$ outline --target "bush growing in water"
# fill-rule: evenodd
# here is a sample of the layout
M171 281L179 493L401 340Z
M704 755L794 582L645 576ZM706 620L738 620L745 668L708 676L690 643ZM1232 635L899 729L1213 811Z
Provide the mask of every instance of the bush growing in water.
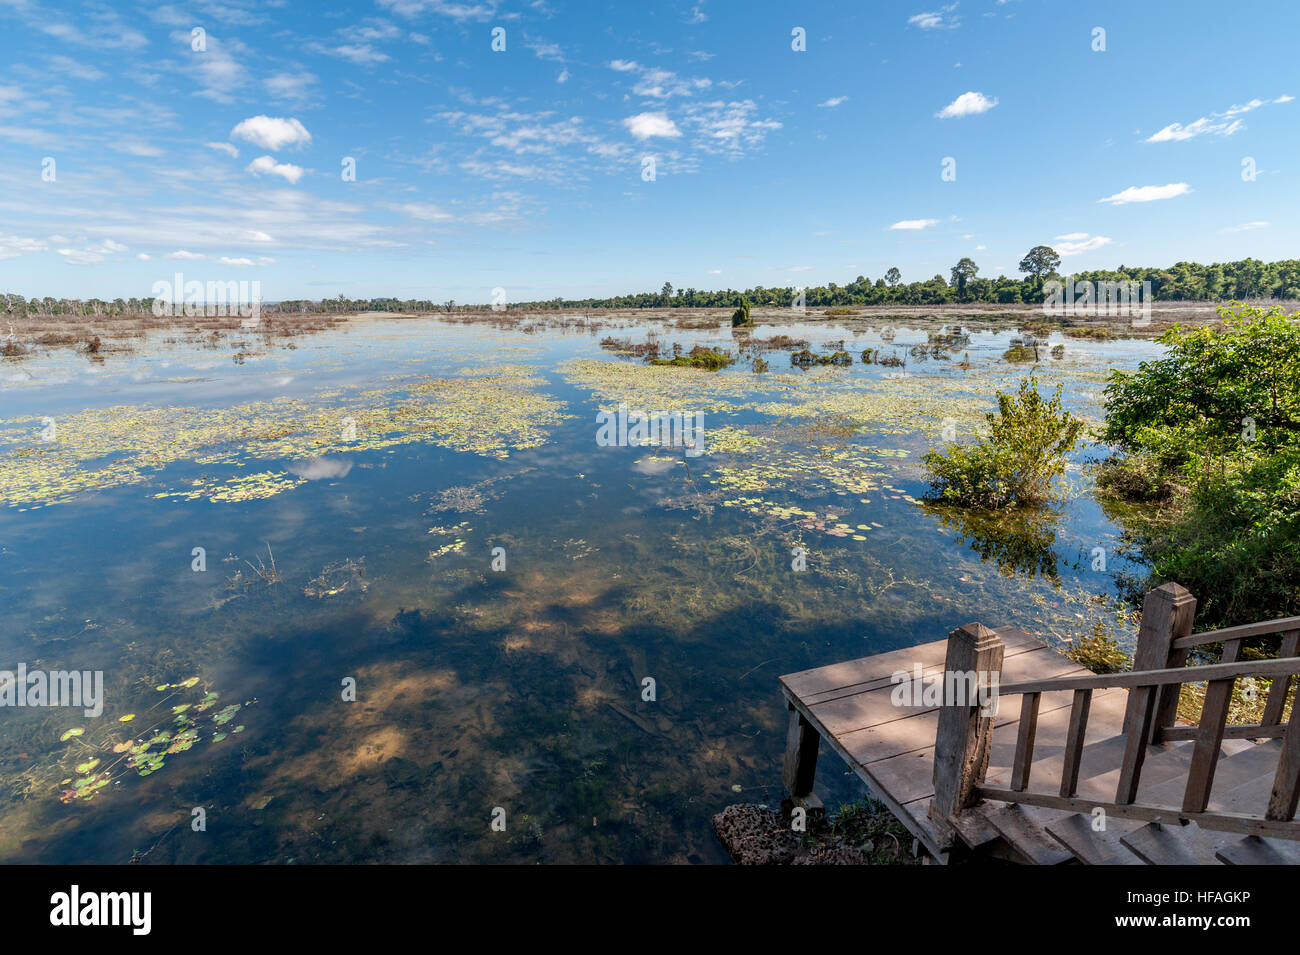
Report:
M967 507L993 508L1041 503L1050 497L1053 479L1063 472L1065 455L1074 447L1084 423L1062 409L1060 385L1048 402L1040 396L1036 377L1023 378L1017 395L998 393L999 412L986 414L990 434L974 442L926 452L922 460L930 474L930 484L944 502Z
M1169 349L1165 358L1143 363L1135 373L1113 372L1107 388L1107 414L1103 437L1117 446L1121 454L1102 464L1097 480L1104 490L1127 499L1167 499L1155 520L1129 534L1153 569L1148 580L1135 583L1137 592L1171 579L1187 587L1198 598L1197 626L1209 629L1300 614L1300 323L1277 306L1265 309L1237 303L1221 308L1222 327L1172 328L1158 339Z
M752 326L753 322L750 316L750 306L746 299L742 297L738 307L732 316L732 327Z

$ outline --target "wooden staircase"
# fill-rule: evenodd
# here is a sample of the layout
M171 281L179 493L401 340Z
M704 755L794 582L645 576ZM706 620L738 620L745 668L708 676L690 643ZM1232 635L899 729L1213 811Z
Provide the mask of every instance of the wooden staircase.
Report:
M942 709L936 741L935 792L930 817L973 851L987 851L1028 864L1250 865L1300 863L1300 824L1295 821L1300 783L1300 707L1293 706L1283 725L1289 681L1299 670L1300 617L1191 635L1195 598L1176 584L1167 584L1147 595L1133 672L1107 675L1072 675L1001 684L1002 638L976 624L954 632L949 642L945 673L984 673L996 688L998 714L990 717L988 706L956 698ZM1272 684L1260 724L1228 725L1228 712L1236 680L1267 675ZM1205 697L1197 726L1175 724L1181 684L1205 683ZM1279 658L1241 662L1245 641L1280 633ZM1211 643L1223 643L1222 663L1187 668L1188 650ZM1014 720L1000 710L1013 699L1017 704Z
M1288 706L1288 690L1300 668L1300 617L1192 635L1195 598L1174 583L1147 594L1133 671L1102 676L1085 670L1021 631L966 625L942 641L780 677L791 715L784 774L788 808L820 809L813 785L819 743L825 740L908 828L934 862L949 863L983 856L1032 865L1300 864L1300 823L1295 819L1300 788L1300 706ZM1227 723L1234 682L1257 677L1271 681L1259 724ZM1205 699L1197 725L1177 723L1178 694L1183 683L1205 683ZM1280 636L1276 659L1241 660L1246 642ZM1209 643L1223 643L1222 663L1188 667L1189 650ZM921 687L938 680L942 699L920 698Z

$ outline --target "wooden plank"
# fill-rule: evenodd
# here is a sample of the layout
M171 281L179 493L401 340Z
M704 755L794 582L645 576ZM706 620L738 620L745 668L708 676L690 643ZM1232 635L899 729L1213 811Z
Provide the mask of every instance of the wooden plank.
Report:
M1073 796L1077 790L1093 690L1074 690L1064 760L1061 775L1060 796Z
M1291 677L1278 677L1272 682L1261 721L1262 726L1279 726L1284 712ZM1278 657L1294 657L1300 654L1300 630L1293 630L1283 635Z
M1054 679L1040 679L1003 684L999 690L1003 696L1041 691L1090 688L1158 686L1246 676L1275 676L1300 672L1300 658L1262 660L1148 671L1129 671L1113 674L1082 676L1067 676Z
M1211 682L1207 685L1182 807L1185 811L1196 812L1204 811L1208 804L1223 740L1228 714L1236 679L1228 678ZM1233 663L1239 658L1242 648L1242 639L1235 639L1224 643L1221 663Z
M1157 701L1156 688L1149 686L1140 686L1130 691L1128 713L1131 721L1127 728L1125 749L1122 761L1115 802L1122 804L1132 803L1136 797L1143 763L1145 759L1148 739Z
M1041 693L1025 694L1018 723L1017 741L1012 776L1011 789L1022 791L1027 788L1031 773L1035 735L1041 698Z
M1300 795L1300 705L1293 705L1282 747L1266 814L1268 820L1292 820L1295 816Z
M833 735L843 736L868 727L880 726L894 720L905 719L936 708L932 703L941 684L923 678L902 684L886 684L865 692L839 696L822 702L802 700L809 709L816 713L822 725ZM1078 665L1045 648L1036 651L1018 654L1003 663L1003 678L1039 677L1051 679L1084 672ZM941 680L943 669L934 671L934 680ZM998 706L1004 706L1009 701L999 695ZM928 681L930 692L926 693Z
M1285 733L1285 726L1269 726L1257 724L1230 724L1225 727L1224 740L1281 739ZM1168 742L1194 740L1198 738L1200 730L1198 726L1163 728L1160 740Z
M1210 631L1178 638L1173 641L1173 648L1188 649L1212 643L1225 642L1229 640L1266 636L1293 631L1300 627L1300 617L1290 617L1269 621L1247 624L1215 631Z
M919 663L923 669L942 667L945 657L947 639L941 639L923 644L786 674L778 678L782 686L801 699L809 700L820 694L852 689L883 681L888 684L893 674L900 671L911 672L914 664ZM1006 655L1044 648L1044 643L1016 628L1006 627L993 629L1006 643Z
M1144 862L1151 865L1200 865L1200 860L1189 846L1181 832L1181 827L1169 829L1156 821L1121 837L1121 843L1135 854Z
M1121 844L1120 839L1124 833L1114 831L1115 821L1109 821L1105 831L1096 831L1092 828L1091 817L1080 813L1074 813L1046 826L1047 833L1059 842L1085 865L1142 865L1142 860Z
M1018 805L1013 804L990 808L983 812L984 818L997 829L1007 843L1034 865L1059 865L1073 861L1075 855L1046 833L1044 828L1028 817L1024 809Z
M1268 843L1256 836L1248 836L1218 850L1215 854L1219 861L1227 865L1289 865L1292 861L1280 853Z

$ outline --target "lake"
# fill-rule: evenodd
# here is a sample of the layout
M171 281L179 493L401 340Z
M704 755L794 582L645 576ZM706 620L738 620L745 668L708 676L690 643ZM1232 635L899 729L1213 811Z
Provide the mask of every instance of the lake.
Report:
M597 317L561 314L489 321L362 316L315 334L267 339L251 331L208 337L154 331L96 357L59 348L0 363L0 668L103 672L102 714L51 706L6 708L0 728L0 861L58 863L727 862L709 819L731 801L779 801L786 718L777 675L932 640L967 622L1019 626L1057 645L1104 628L1131 649L1135 619L1117 599L1116 574L1136 572L1120 553L1120 527L1094 499L1087 447L1072 454L1057 507L976 521L928 505L920 453L948 438L965 439L1033 366L1044 389L1062 385L1066 408L1096 424L1107 372L1159 355L1162 346L1140 338L1044 340L1037 365L1006 359L1021 332L995 322L768 319L754 331L626 314ZM598 443L596 414L619 408L701 416L702 447ZM648 365L625 348L655 340L662 355L706 344L746 356L721 372ZM788 348L751 344L780 335L806 340L814 354L848 351L852 366L792 367ZM818 785L829 805L863 791L826 753ZM901 358L906 365L862 364L863 350Z

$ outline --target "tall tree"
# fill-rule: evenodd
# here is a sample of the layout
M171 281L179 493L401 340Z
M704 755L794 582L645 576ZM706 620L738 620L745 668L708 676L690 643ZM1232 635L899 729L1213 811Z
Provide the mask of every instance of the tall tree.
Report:
M1019 270L1030 275L1039 283L1051 275L1055 273L1060 264L1060 257L1051 247L1040 245L1032 248L1019 263Z
M889 286L892 287L896 286L901 280L901 271L896 267L890 267L885 274L885 279Z

